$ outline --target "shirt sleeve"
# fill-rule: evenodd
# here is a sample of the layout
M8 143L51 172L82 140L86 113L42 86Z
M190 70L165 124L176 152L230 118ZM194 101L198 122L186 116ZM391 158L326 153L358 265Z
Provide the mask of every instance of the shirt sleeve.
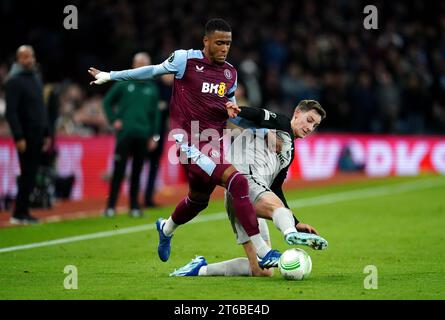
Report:
M180 79L183 77L186 68L188 56L188 54L187 50L176 50L161 64L167 71L168 69L168 73L172 73L175 74L175 78Z
M244 128L252 128L259 127L262 119L263 119L264 115L264 110L259 108L247 107L241 107L241 111L236 118L229 118L229 120L228 121L239 127Z
M241 111L238 115L238 117L245 119L254 123L259 126L261 122L264 117L264 109L249 107L240 107Z
M180 79L184 75L187 59L187 50L177 50L171 54L169 58L165 60L162 64L148 66L132 69L120 71L111 71L110 74L111 80L117 81L138 80L148 80L153 79L158 76L166 74L175 74L176 78Z
M237 88L237 75L236 73L236 78L234 83L232 87L227 91L226 95L229 100L230 101L236 104L235 92Z
M280 130L288 132L288 127L290 120L283 115L274 113L265 109L260 108L246 107L241 107L241 111L238 116L250 121L254 123L259 127Z

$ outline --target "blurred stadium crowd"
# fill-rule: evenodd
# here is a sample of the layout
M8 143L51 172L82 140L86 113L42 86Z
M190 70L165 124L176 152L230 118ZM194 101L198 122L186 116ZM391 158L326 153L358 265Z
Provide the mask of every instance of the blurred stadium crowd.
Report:
M128 69L134 52L145 50L152 55L154 63L160 63L175 49L202 48L202 28L209 17L223 17L233 26L233 43L228 60L238 68L240 88L238 103L266 107L290 115L294 106L301 98L318 99L329 114L321 130L347 132L431 134L445 133L445 2L420 0L404 1L258 1L154 0L106 0L58 2L31 2L23 0L2 0L0 7L0 18L7 27L1 31L0 74L0 135L8 136L8 129L3 117L5 107L3 86L18 46L25 43L33 45L43 78L46 84L47 96L57 99L54 120L58 134L72 134L91 135L110 132L102 110L102 96L109 87L89 87L88 67L95 66L104 70ZM77 5L79 15L79 30L65 30L63 26L63 7L67 4ZM363 26L363 9L368 3L378 7L378 30L365 30Z

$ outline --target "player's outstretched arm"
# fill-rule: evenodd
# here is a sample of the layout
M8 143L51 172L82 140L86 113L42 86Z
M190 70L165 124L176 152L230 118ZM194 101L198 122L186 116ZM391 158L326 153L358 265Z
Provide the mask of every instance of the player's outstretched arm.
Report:
M165 74L174 73L174 72L168 70L162 65L156 65L146 66L138 68L120 71L103 72L93 67L89 68L88 72L97 80L89 82L91 85L95 84L99 85L107 82L112 80L115 81L140 80L149 80L154 78Z
M127 70L104 72L92 67L88 71L96 80L91 82L91 84L102 84L111 80L116 81L138 80L141 81L153 79L159 76L167 74L175 74L175 77L179 79L183 76L186 67L188 55L186 50L177 50L166 60L160 64L141 67Z
M259 125L260 125L263 120L265 117L265 112L267 112L263 109L251 107L241 106L241 107L234 103L230 101L226 103L226 108L230 116L232 117L231 114L237 116L239 116L255 123Z

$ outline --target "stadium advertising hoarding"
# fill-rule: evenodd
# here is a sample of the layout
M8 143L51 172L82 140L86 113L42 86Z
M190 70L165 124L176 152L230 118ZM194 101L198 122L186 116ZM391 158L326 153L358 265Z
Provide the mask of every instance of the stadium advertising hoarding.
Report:
M318 134L310 138L295 141L296 157L289 171L288 179L301 179L305 180L328 179L334 176L340 171L363 171L368 177L374 177L418 175L422 172L431 172L445 174L445 137L439 136L401 136L377 135L322 134ZM75 137L62 137L57 140L58 155L56 165L57 174L62 177L74 175L75 181L71 194L72 200L80 200L90 198L106 197L108 190L108 182L111 172L113 157L114 139L111 135L91 138ZM0 139L0 195L10 194L15 195L17 191L15 181L16 177L20 172L17 155L11 139ZM159 187L185 183L185 177L181 166L168 160L168 151L174 142L168 140L161 160L160 171L157 183ZM141 184L145 186L147 167L145 165ZM126 182L123 187L125 193L129 190Z
M362 167L368 177L383 177L392 175L401 176L417 175L423 172L432 172L445 174L445 137L419 136L359 135L337 134L319 134L308 139L296 141L296 160L293 165L292 172L294 177L306 180L331 178L340 170L339 165L341 158L352 163L357 166L357 171ZM344 168L345 172L350 168Z

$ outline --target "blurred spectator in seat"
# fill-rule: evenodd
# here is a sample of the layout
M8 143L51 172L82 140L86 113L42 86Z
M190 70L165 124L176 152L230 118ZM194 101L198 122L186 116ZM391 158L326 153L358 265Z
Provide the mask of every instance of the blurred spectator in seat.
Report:
M350 100L351 107L352 125L351 130L354 132L370 132L374 131L375 119L378 110L376 110L377 106L377 101L373 91L373 88L371 76L366 72L360 72L356 80L352 86Z
M428 109L424 106L432 104L428 100L428 96L425 91L425 90L421 85L420 80L417 74L411 73L408 77L402 96L404 108L402 109L399 133L413 133L420 134L424 132L424 126L426 113Z
M104 112L102 108L102 97L98 95L94 95L94 96L85 100L82 104L79 109L75 111L73 117L75 122L80 124L94 135L102 134L106 132L108 128L107 120Z
M260 75L260 71L259 67L254 58L255 54L252 53L245 59L240 63L240 69L239 67L240 75L240 82L242 81L244 84L246 93L246 97L252 107L260 107L262 100L262 93L261 86L259 80Z
M381 72L376 73L377 84L376 93L377 93L378 109L380 124L380 129L377 131L381 132L396 133L396 126L400 112L401 96L400 88L394 81L393 77L390 73L383 69Z
M89 136L93 134L93 131L91 129L87 128L74 117L76 111L80 108L82 104L85 99L85 93L79 85L72 83L63 83L61 86L59 101L60 104L58 114L55 125L56 129L57 135L68 135Z

